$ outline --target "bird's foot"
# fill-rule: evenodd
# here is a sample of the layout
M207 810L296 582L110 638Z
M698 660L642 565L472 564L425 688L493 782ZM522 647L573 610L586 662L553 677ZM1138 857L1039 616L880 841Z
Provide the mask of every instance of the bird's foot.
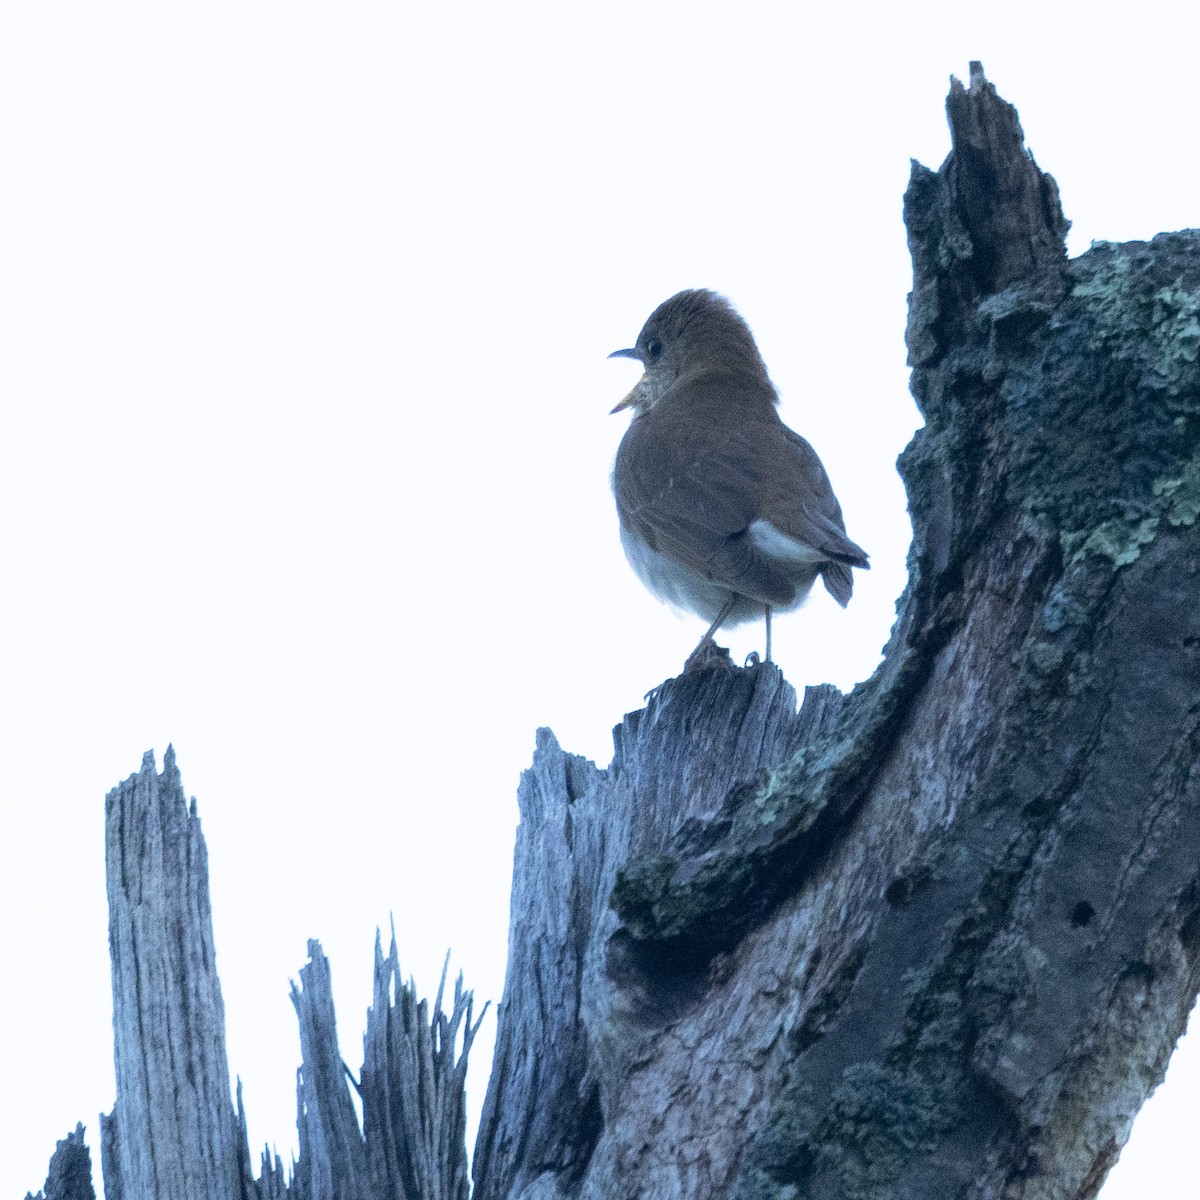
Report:
M723 667L729 669L733 669L733 662L728 649L718 646L711 640L706 640L695 649L685 662L682 673L683 675L695 670Z

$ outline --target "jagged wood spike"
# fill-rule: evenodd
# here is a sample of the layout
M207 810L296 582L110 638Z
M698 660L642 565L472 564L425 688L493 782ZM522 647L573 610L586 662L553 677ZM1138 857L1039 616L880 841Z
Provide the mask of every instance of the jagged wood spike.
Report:
M291 995L299 1019L303 1065L299 1073L297 1118L300 1148L295 1181L302 1196L318 1200L364 1200L372 1195L366 1150L351 1099L337 1039L329 964L316 939L308 942L309 962L300 970L300 985L292 984Z
M58 1141L50 1162L47 1176L44 1186L35 1196L31 1193L26 1193L26 1200L95 1200L95 1192L92 1182L90 1153L84 1141L84 1126L80 1123L65 1138Z
M463 1085L471 1044L479 1025L463 1024L472 1004L471 993L463 991L459 977L450 1015L441 1009L448 958L432 1015L426 1000L417 1001L414 987L402 981L394 929L388 957L384 959L377 934L374 997L364 1038L363 1093L364 1126L376 1194L406 1200L465 1200L469 1193L465 1146L465 1098ZM459 1029L463 1030L461 1048L457 1047Z
M221 993L215 963L205 846L194 800L189 808L172 747L167 747L161 776L156 770L152 752L145 755L141 769L106 796L106 868L113 984L116 1102L112 1116L101 1118L102 1158L107 1196L111 1198L153 1196L158 1200L209 1200L239 1195L243 1183L238 1123L231 1097Z

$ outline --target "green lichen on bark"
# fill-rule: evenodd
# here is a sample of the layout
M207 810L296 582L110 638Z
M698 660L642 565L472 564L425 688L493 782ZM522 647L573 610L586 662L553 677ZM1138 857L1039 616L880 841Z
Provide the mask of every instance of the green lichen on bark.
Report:
M1135 562L1142 552L1142 548L1153 541L1159 525L1159 517L1151 516L1136 522L1113 518L1098 525L1085 535L1080 530L1063 536L1067 548L1072 548L1072 543L1079 543L1079 553L1094 554L1109 559L1115 567L1127 566Z
M752 872L745 858L726 855L709 871L703 885L677 879L678 861L668 856L649 856L633 861L618 873L609 902L628 932L643 942L670 943L698 938L713 909L715 895L740 890ZM708 948L713 955L722 948L719 942Z
M780 1095L767 1130L754 1149L755 1164L747 1173L761 1197L788 1195L789 1187L804 1195L810 1179L831 1171L836 1175L841 1200L882 1200L893 1195L896 1182L911 1163L970 1119L967 1109L974 1092L967 1074L971 1033L960 994L945 992L941 1014L930 1019L927 1013L919 1033L907 1044L895 1047L883 1060L858 1062L848 1066L831 1095L824 1095L802 1080Z
M1189 284L1182 274L1160 283L1140 269L1135 253L1141 244L1121 245L1100 242L1093 247L1095 260L1090 271L1086 264L1074 291L1092 317L1092 331L1087 348L1139 361L1170 385L1178 386L1186 380L1188 370L1200 354L1200 299L1194 281Z
M676 936L686 915L678 911L679 900L687 893L678 894L671 887L678 864L672 856L660 855L648 862L642 870L632 874L627 868L618 871L611 899L612 906L623 915L625 921L635 931L647 928L658 930L662 936Z
M1166 506L1165 518L1172 527L1191 526L1200 516L1200 453L1184 465L1176 477L1155 480L1153 487L1154 494L1162 499Z
M1037 353L1010 365L1002 381L1012 455L1009 480L1016 498L1036 521L1057 532L1066 554L1096 554L1118 568L1132 564L1165 526L1190 522L1200 511L1196 463L1200 429L1200 235L1189 231L1122 246L1099 244L1069 265L1070 291L1046 325Z

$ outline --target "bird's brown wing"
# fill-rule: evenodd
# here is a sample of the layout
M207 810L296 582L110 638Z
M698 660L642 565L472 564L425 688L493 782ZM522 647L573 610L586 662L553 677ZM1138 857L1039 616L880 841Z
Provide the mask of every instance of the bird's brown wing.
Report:
M774 472L764 482L764 500L774 525L788 536L827 555L833 560L860 567L868 566L868 555L846 535L842 512L822 463L810 444L787 426L780 426L787 436L788 457L786 470Z
M844 608L850 597L853 586L851 567L869 568L869 559L865 552L846 535L842 512L822 463L809 442L784 425L789 452L787 470L773 473L765 483L766 491L764 498L774 526L787 536L816 550L830 561L822 569L823 580L828 591Z
M795 585L754 546L746 531L760 513L763 482L759 463L727 420L672 421L668 432L659 423L672 420L666 399L656 409L633 420L617 454L613 482L622 522L650 547L718 583L728 583L733 591L760 599L764 604L787 605L794 600Z

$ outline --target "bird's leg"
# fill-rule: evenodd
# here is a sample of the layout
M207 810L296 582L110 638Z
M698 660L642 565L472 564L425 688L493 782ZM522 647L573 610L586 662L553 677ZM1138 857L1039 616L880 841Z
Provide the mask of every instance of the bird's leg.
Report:
M683 668L683 674L699 666L706 650L712 642L716 632L729 616L738 597L732 593L698 644L688 657Z
M765 661L769 663L772 661L772 628L771 624L772 614L772 610L770 605L766 605L765 607Z

